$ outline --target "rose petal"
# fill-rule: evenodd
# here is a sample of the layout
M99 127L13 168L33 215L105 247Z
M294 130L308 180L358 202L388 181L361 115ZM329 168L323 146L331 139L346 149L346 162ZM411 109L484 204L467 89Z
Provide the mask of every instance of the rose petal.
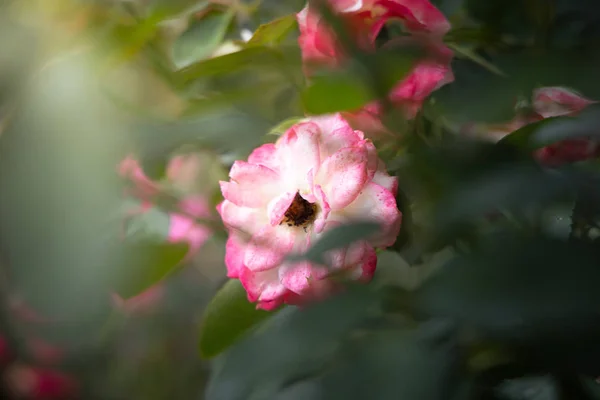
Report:
M320 162L319 139L320 132L318 126L310 121L298 124L291 128L278 140L277 144L281 152L283 171L282 175L285 176L284 186L295 193L297 190L305 191L309 190L307 175L310 170L316 170Z
M241 271L244 267L243 262L245 254L245 248L246 244L241 238L234 234L230 234L226 243L225 263L227 270L227 276L230 278L239 278Z
M443 36L449 31L451 27L449 22L443 14L432 4L427 0L379 0L376 4L386 9L388 16L401 19L404 23L405 28L410 32L428 32L439 36Z
M401 222L401 214L397 207L395 196L387 189L373 182L369 182L363 189L353 202L343 210L343 215L351 219L371 219L382 224L382 233L376 238L369 241L374 247L386 247L392 245L395 241L399 231Z
M273 199L269 204L267 208L269 219L270 224L273 226L280 224L286 212L289 208L295 198L296 192L287 192Z
M256 301L269 303L273 307L273 302L279 301L287 290L284 285L280 282L278 269L273 269L262 271L253 271L247 268L242 268L240 276L240 280L242 284L247 291L249 301L254 302Z
M261 146L257 148L252 152L248 158L248 162L252 164L261 165L269 168L277 172L279 168L279 163L276 146L272 143L268 143Z
M247 246L244 258L244 265L249 269L253 271L264 271L275 267L282 262L284 258L293 248L295 241L296 230L290 229L286 226L277 226L265 225L254 234Z
M325 159L318 172L315 182L320 184L332 210L335 210L343 208L352 202L356 197L365 184L367 177L367 150L363 147L351 147L342 149L326 159Z
M259 207L266 206L271 199L280 193L281 189L280 184L280 178L279 174L271 169L264 166L251 164L241 161L236 161L233 165L230 172L231 182L220 182L222 194L228 200L239 206L248 207Z

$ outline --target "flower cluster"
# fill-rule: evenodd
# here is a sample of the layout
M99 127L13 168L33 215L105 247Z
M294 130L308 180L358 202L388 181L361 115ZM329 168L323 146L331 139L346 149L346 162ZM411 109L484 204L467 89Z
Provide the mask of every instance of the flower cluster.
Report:
M424 100L436 89L454 80L450 65L453 54L441 41L450 28L450 24L441 12L427 0L329 0L329 4L338 17L349 27L349 32L357 45L365 51L374 51L379 46L390 48L405 46L411 43L417 43L427 50L428 57L420 61L405 78L396 84L388 95L391 102L402 109L407 118L412 118L420 108ZM307 5L297 16L300 30L299 43L308 74L314 64L335 67L344 63L346 57L329 26L313 8ZM384 126L380 123L381 109L379 102L373 102L360 109L343 115L357 128L370 133L384 131ZM377 39L384 33L387 23L401 22L403 30L409 35L381 41Z
M226 257L229 278L239 278L247 291L249 300L266 309L273 309L283 302L296 304L312 297L319 297L332 289L327 277L330 273L342 271L359 280L369 280L373 275L376 265L375 247L387 247L395 242L400 227L401 215L397 208L395 197L397 186L396 178L389 176L372 143L359 131L353 130L340 114L311 118L293 126L274 144L266 144L256 149L246 161L236 161L231 169L229 182L220 182L224 200L217 208L229 232ZM294 252L303 252L326 231L348 221L366 218L374 220L381 224L381 233L375 237L354 244L348 248L332 251L328 256L328 266L286 261L286 256Z

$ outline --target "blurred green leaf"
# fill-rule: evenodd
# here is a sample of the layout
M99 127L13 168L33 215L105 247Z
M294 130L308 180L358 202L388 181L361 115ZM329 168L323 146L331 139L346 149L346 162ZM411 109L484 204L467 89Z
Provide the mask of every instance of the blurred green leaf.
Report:
M188 251L188 245L183 243L167 243L155 242L147 240L137 240L126 244L126 251L128 262L122 266L122 270L115 278L115 290L122 298L127 299L136 296L152 286L156 284L172 273L183 264L182 262Z
M198 61L209 57L219 46L223 42L227 29L233 19L234 13L231 9L226 11L220 11L214 10L205 15L200 19L194 20L185 32L174 42L172 50L173 62L178 69L186 67Z
M552 345L553 351L577 352L582 350L577 341L597 337L600 327L596 309L600 296L597 288L600 283L599 252L592 246L584 243L570 242L555 239L504 233L488 237L476 253L457 256L445 265L438 275L427 281L417 293L417 302L422 310L431 315L451 317L478 329L493 339L542 348Z
M476 53L475 51L467 47L462 46L458 44L451 43L447 43L447 46L451 49L455 51L458 55L468 59L478 64L489 71L497 75L502 76L506 76L506 74L490 62Z
M348 71L336 71L323 76L319 76L311 79L312 83L308 86L303 94L303 101L306 112L312 114L324 114L339 111L345 111L356 110L368 102L376 98L375 94L359 75L351 73Z
M371 292L363 287L352 287L342 294L301 310L294 307L288 307L269 319L261 329L233 346L219 362L210 380L206 393L206 400L244 400L250 398L274 398L274 394L286 383L320 370L335 352L341 340L350 333L351 329L365 319L379 300L379 295Z
M278 18L266 24L261 24L252 37L248 42L248 46L277 44L293 29L297 26L296 18L295 14L288 15Z
M322 114L340 111L349 111L358 109L369 102L387 96L390 92L410 71L420 55L419 49L409 46L404 46L400 48L390 48L382 49L373 54L359 54L356 59L344 68L332 70L323 70L311 78L311 82L303 94L304 109L309 113L316 114Z
M226 74L241 70L249 66L256 67L272 67L281 68L286 65L286 57L296 54L298 48L274 48L266 46L254 46L221 56L197 62L187 67L180 70L177 74L182 84L188 84L200 78Z
M432 343L418 330L413 332L391 331L367 335L344 349L341 356L320 381L322 385L322 399L359 400L369 398L385 400L402 399L437 400L458 399L453 393L459 388L460 372L458 347L453 341L444 340L440 343ZM420 330L429 328L426 323ZM459 397L465 400L470 397Z
M169 232L170 218L169 214L157 207L152 207L141 213L137 213L129 218L126 222L126 230L125 234L129 237L146 237L150 239L154 238L159 241L166 240ZM139 210L142 206L141 202L130 199L125 200L124 208L128 211Z
M453 192L447 194L445 198L438 204L436 216L437 229L441 230L445 229L450 225L458 224L488 215L493 212L511 210L524 210L532 206L538 206L554 200L560 195L567 193L574 188L575 181L568 175L554 171L550 172L532 163L513 164L513 165L500 166L493 171L487 172L471 180L460 182Z
M214 357L232 345L247 331L265 319L275 314L274 313L256 309L256 304L250 303L245 290L239 280L231 279L223 286L210 302L205 311L199 341L199 348L202 356L208 358Z
M296 261L308 260L317 263L322 264L326 263L324 259L326 253L332 250L349 245L355 242L372 236L380 231L381 228L379 223L362 221L360 222L352 222L338 226L324 232L317 242L313 245L303 254L294 254L289 256L287 260Z

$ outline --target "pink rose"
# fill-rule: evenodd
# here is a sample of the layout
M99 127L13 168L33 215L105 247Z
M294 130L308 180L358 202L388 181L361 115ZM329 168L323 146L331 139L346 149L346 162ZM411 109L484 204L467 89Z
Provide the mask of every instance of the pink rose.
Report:
M402 22L405 31L411 34L410 37L393 39L384 44L385 48L418 42L430 51L430 57L423 60L402 80L390 91L390 100L402 108L407 118L412 118L420 108L424 100L436 89L454 80L450 65L453 54L442 42L442 38L450 28L450 24L441 12L427 0L365 0L361 1L339 0L329 0L330 6L346 24L353 39L359 47L366 51L374 51L376 47L375 39L388 21L395 20ZM346 58L329 26L316 12L307 5L297 16L300 30L299 42L308 75L313 64L335 67L343 63ZM376 102L363 109L344 114L356 128L378 133L386 131L379 120L381 111Z
M254 150L247 161L236 161L230 170L230 182L221 182L221 190L225 199L217 208L229 233L225 259L229 278L240 278L251 302L257 302L259 308L272 309L283 303L298 304L310 299L327 295L334 288L327 278L331 272L346 272L356 280L370 281L376 266L375 246L382 248L394 244L400 228L401 216L396 204L397 179L389 176L372 143L359 131L353 130L340 114L312 118L293 126L273 144L266 144ZM358 242L347 248L334 251L328 255L328 267L305 262L291 263L285 259L288 254L306 251L324 232L349 220L369 218L382 224L382 230L378 237Z

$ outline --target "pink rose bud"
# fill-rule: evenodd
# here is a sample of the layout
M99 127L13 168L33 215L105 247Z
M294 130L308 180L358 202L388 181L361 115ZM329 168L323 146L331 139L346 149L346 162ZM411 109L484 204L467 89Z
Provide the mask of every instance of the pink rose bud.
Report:
M218 210L229 232L225 259L229 278L239 278L247 292L249 300L264 309L272 309L283 303L298 304L307 299L327 295L333 288L327 277L332 271L345 272L356 280L369 281L373 275L377 260L374 248L393 245L400 229L401 215L396 205L397 179L389 176L372 143L359 131L355 131L339 114L312 118L293 126L273 144L266 144L254 150L247 161L236 161L230 170L230 182L221 182L221 189L225 200L218 206ZM304 252L326 231L347 221L369 218L382 225L379 236L331 252L327 261L328 267L307 262L291 263L284 258L292 252Z
M412 35L406 38L395 38L383 44L384 48L418 43L430 51L430 56L420 61L404 79L397 83L390 93L390 101L402 108L407 118L414 117L425 99L436 89L454 80L450 65L453 54L442 42L442 37L450 30L450 24L441 12L427 0L328 0L329 4L337 15L346 23L350 34L357 45L365 51L376 51L376 38L387 23L392 20L401 22L405 31ZM333 67L342 65L347 58L331 29L314 8L307 5L297 16L300 32L299 41L306 72L310 76L313 66L318 65ZM358 110L345 114L356 129L365 129L370 133L380 134L386 130L377 122L381 115L380 107L375 103L367 105L367 110Z
M595 101L590 100L569 89L561 87L543 87L534 91L533 98L533 106L536 111L545 118L558 116L573 115L581 111L587 106L595 103Z

